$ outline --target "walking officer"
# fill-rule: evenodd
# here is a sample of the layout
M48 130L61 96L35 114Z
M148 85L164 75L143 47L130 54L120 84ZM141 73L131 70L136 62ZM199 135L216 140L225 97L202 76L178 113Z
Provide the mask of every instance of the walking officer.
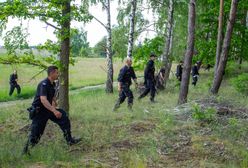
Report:
M121 105L125 100L127 96L128 98L128 107L131 111L132 110L133 100L133 94L131 90L130 91L130 87L132 83L131 79L133 79L137 88L138 83L137 82L137 78L135 74L134 70L132 66L132 62L131 58L127 58L126 60L126 64L120 71L118 78L118 85L119 97L113 109L113 111L115 111L120 107L120 103Z
M13 74L10 75L10 82L9 80L10 88L9 95L10 97L13 93L16 87L17 91L18 96L21 92L21 89L19 84L17 83L18 79L17 71L15 69L13 73Z
M156 58L156 55L155 54L151 54L150 56L150 60L148 62L144 72L144 80L145 88L144 92L140 95L138 99L140 99L144 97L150 92L150 100L151 102L155 102L154 99L156 91L155 84L156 84L155 77L155 67L154 62Z
M38 84L37 91L33 101L32 105L28 110L30 113L30 118L32 119L31 130L28 140L23 150L24 155L25 154L29 154L29 149L28 151L29 146L34 147L39 141L43 133L46 126L47 122L49 119L58 125L63 132L63 133L68 145L72 145L77 143L81 141L81 139L72 138L71 133L71 124L69 119L65 111L61 109L57 109L56 106L57 106L55 98L55 83L54 81L58 79L59 74L58 69L56 66L49 66L47 70L48 76L47 78L42 81Z
M177 65L176 74L176 76L179 82L180 80L180 83L182 79L183 65L183 61L179 61L181 62Z
M198 63L195 63L192 68L192 85L196 86L196 84L198 80L199 74L198 67Z

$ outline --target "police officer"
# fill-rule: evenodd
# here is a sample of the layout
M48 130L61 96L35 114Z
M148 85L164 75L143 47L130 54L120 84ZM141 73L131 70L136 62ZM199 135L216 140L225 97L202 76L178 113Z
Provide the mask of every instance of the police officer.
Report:
M162 67L159 72L157 76L156 77L156 88L162 90L166 89L164 88L165 74L166 70L165 67Z
M46 126L46 124L49 119L55 123L59 125L60 128L63 132L68 145L72 145L77 143L81 141L81 139L72 138L71 133L71 126L70 121L65 111L61 109L57 109L56 106L57 106L55 98L55 88L54 90L55 85L54 81L58 79L59 74L58 69L56 66L51 66L47 68L48 77L42 81L38 84L37 91L33 101L32 106L35 110L37 113L32 119L31 130L27 143L24 148L23 153L25 154L29 154L29 145L31 145L31 147L35 146L39 141L43 133Z
M179 61L181 62L177 65L176 74L176 76L179 82L180 80L181 82L182 76L183 66L182 68L183 65L183 61Z
M138 83L137 82L137 78L135 74L134 70L132 66L132 62L131 58L127 58L126 61L126 65L122 68L121 69L119 73L118 80L118 85L119 97L113 109L113 111L115 111L120 107L120 103L121 105L125 100L127 96L128 98L128 107L131 111L132 110L133 100L133 94L131 90L130 91L130 86L132 83L131 79L133 79L137 88Z
M155 54L151 54L150 57L150 59L147 64L144 72L144 80L145 80L144 82L145 88L144 92L140 95L138 99L140 99L144 97L150 92L150 100L151 102L155 102L154 99L156 90L155 85L156 84L155 79L155 67L154 62L156 58L156 55Z
M18 79L17 71L15 69L13 73L13 74L10 75L10 82L9 80L10 88L9 95L10 97L13 93L16 87L17 91L18 96L21 92L21 89L19 84L17 83Z
M198 63L195 63L193 67L192 68L192 85L196 86L196 82L197 84L199 74L198 69Z

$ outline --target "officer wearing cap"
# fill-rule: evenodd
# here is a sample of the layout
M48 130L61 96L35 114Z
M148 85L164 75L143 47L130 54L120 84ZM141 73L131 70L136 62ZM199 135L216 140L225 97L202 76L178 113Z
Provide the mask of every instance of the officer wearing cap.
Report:
M132 62L131 58L126 58L126 65L122 68L121 69L118 78L118 85L119 97L113 109L113 111L115 111L120 107L120 103L121 105L125 100L127 96L128 98L128 107L131 111L132 110L133 100L133 94L131 90L130 91L130 87L132 83L131 79L133 79L137 87L137 84L138 86L137 79L136 75L132 66Z
M150 56L150 59L147 64L144 72L144 82L145 88L144 92L140 95L138 99L142 99L144 97L150 92L150 101L153 102L154 102L154 99L156 91L155 84L156 84L155 77L155 64L154 62L157 56L156 55L152 53Z
M49 119L58 125L63 132L63 133L68 145L72 145L77 143L81 141L81 139L72 138L71 133L71 124L69 119L65 111L61 109L57 109L56 106L57 106L55 98L55 83L54 81L58 79L59 74L58 69L56 66L51 66L47 68L48 77L42 81L38 84L37 91L33 101L32 106L29 110L31 112L36 114L34 115L32 114L31 120L32 118L31 131L28 140L23 150L23 154L29 154L29 145L31 145L31 147L35 146L39 141L43 133L46 126L47 122Z

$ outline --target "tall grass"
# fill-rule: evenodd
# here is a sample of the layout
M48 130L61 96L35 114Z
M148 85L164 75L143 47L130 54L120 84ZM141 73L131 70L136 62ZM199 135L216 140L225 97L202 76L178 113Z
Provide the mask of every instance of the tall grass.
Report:
M248 126L246 120L232 119L225 126L223 123L213 122L209 124L203 124L197 121L187 120L193 113L185 109L177 107L177 103L179 88L177 81L173 78L168 84L168 89L159 93L156 97L157 103L153 104L149 102L148 96L140 101L137 100L138 94L134 89L134 104L132 112L128 110L126 101L122 104L120 109L116 112L112 112L112 109L118 96L116 89L114 94L106 94L102 88L87 90L81 90L70 92L70 117L72 124L72 129L73 135L82 137L83 141L78 145L70 147L66 145L61 132L57 126L49 121L46 129L39 144L31 150L31 157L21 155L22 148L27 139L28 132L25 126L30 123L26 110L29 107L31 100L20 101L11 106L1 106L0 111L0 167L116 167L184 167L247 167L247 144L244 142ZM201 99L212 98L208 91L211 78L208 72L202 72L198 83L196 87L190 85L189 92L189 108L192 101ZM243 107L247 106L247 99L240 96L230 85L228 80L224 81L219 96L215 99L221 103L230 101L235 105ZM223 145L225 150L224 155L217 153L221 150ZM187 139L188 135L190 138L189 144L182 145ZM210 135L201 133L205 130L210 130ZM209 143L216 147L208 146ZM237 136L241 138L238 141Z

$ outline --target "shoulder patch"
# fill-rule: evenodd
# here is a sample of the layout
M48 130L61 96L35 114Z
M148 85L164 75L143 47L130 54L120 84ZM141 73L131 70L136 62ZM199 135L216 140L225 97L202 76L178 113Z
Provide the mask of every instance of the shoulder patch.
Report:
M42 85L46 86L48 84L46 82L42 82Z

